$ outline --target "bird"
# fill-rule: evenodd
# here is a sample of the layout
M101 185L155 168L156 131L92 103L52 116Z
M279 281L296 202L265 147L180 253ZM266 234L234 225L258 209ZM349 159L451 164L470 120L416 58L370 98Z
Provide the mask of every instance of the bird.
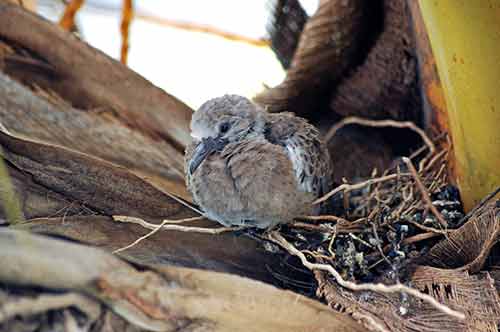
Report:
M185 161L186 185L196 204L203 210L204 216L225 226L245 226L263 229L271 229L277 225L291 222L297 217L319 213L319 207L312 205L313 201L330 190L332 186L332 165L329 153L316 128L306 120L291 113L269 113L245 97L237 95L224 95L206 101L193 114L190 125L192 141L185 150Z

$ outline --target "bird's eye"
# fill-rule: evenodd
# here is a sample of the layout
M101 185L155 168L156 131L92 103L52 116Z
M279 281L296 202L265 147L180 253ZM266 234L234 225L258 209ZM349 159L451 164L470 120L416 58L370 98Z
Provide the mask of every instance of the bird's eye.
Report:
M225 133L229 130L230 126L228 122L225 122L220 125L220 133Z

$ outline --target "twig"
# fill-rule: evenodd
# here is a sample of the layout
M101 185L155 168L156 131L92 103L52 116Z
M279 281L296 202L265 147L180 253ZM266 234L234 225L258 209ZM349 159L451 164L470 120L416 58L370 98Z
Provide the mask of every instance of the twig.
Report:
M169 19L162 16L140 11L136 11L134 15L136 19L140 19L160 26L195 32L199 32L223 38L232 41L245 43L259 47L268 47L270 44L270 40L263 38L253 38L231 32L212 26L191 22ZM110 11L114 14L117 9L111 6L98 5L90 3L85 7L91 10L97 10L101 12L105 11L109 13Z
M178 220L173 221L168 219L160 229L167 230L186 232L200 233L209 234L219 234L243 229L247 228L245 226L235 227L229 227L209 228L177 225L168 223L178 223L182 222ZM126 222L131 223L138 224L146 228L151 230L155 230L159 226L148 222L136 217L124 216L120 216L116 215L118 216L113 216L113 220L121 222ZM192 218L188 218L187 220L192 220ZM187 221L183 219L183 221Z
M468 213L458 222L458 225L462 225L474 214L487 203L499 193L500 193L500 186L499 186L492 192L485 197Z
M311 221L325 221L330 222L347 223L351 223L347 219L340 217L332 215L320 215L316 216L301 216L295 219Z
M132 0L123 0L122 17L120 28L122 40L121 53L121 60L120 58L121 63L126 64L128 59L129 41L129 29L133 14L133 7Z
M430 170L436 161L438 160L444 155L449 152L447 150L443 150L438 153L431 159L427 165L425 165L425 168L422 168L421 171L425 171L423 172Z
M196 217L188 218L177 220L171 220L167 219L163 220L161 224L157 225L149 223L139 218L126 216L112 216L115 221L135 223L152 230L152 231L134 241L134 242L126 246L113 251L115 254L135 246L140 242L147 238L151 236L161 229L167 230L171 230L187 232L205 233L212 234L219 234L225 232L237 230L245 228L246 227L226 228L228 227L216 228L211 229L207 228L186 226L176 225L176 224L203 219L205 217Z
M76 14L83 4L85 0L72 0L66 7L63 15L59 22L59 26L68 31L71 30L74 25L74 18Z
M387 286L381 283L368 283L358 284L343 279L341 275L330 265L313 263L309 262L303 253L296 248L291 244L281 235L275 231L268 234L268 238L281 246L291 254L297 256L301 261L304 266L311 270L319 270L329 272L335 279L340 286L347 288L353 291L371 291L385 293L406 293L416 297L426 302L442 312L458 319L465 319L465 315L462 313L452 309L447 306L440 303L434 298L417 290L399 283Z
M432 232L427 232L429 233L421 233L407 238L402 241L403 244L411 244L436 237L443 235L444 234Z
M406 157L401 158L405 163L410 171L422 196L423 201L424 200L428 207L443 227L447 228L448 224L441 214L432 203L432 202L426 189L422 183L418 174L410 159Z
M358 233L362 231L362 228L353 223L355 222L342 224L339 223L335 225L328 227L323 227L327 225L316 225L308 223L298 222L295 222L288 224L291 227L299 228L308 230L313 231L318 231L324 233L331 233L336 226L336 232L343 234L354 233Z
M383 258L382 258L375 262L371 265L366 268L368 271L372 270L372 269L381 263L385 261L389 266L391 266L391 262L389 261L387 261ZM377 255L375 254L379 254L381 253L374 252L374 253L367 255L367 257L374 256L376 257Z
M399 174L392 174L384 176L377 178L369 179L365 181L355 184L349 184L345 183L337 187L312 203L315 205L321 203L325 201L334 195L341 191L347 192L350 191L360 189L366 186L395 179L399 177L406 176L413 176L409 173L401 173Z
M384 253L384 252L380 244L382 243L382 242L379 237L377 232L376 225L373 221L372 223L372 228L374 236L377 242L377 246L376 246L384 261L385 260L390 266L391 262L390 261Z
M203 212L193 206L187 202L180 198L175 195L156 187L159 190L163 193L164 193L171 198L182 205L197 213L201 216L203 216Z
M369 248L374 248L372 247L374 246L369 243L360 238L355 235L351 233L349 233L349 236L353 239L359 242Z
M306 229L312 231L316 231L324 233L332 232L333 229L329 229L325 227L322 227L325 225L316 225L308 223L298 222L293 222L295 223L291 223L290 226L298 228Z
M408 121L403 122L399 121L389 120L372 120L355 117L347 117L336 124L329 130L325 137L325 141L328 142L335 134L339 129L349 124L355 124L372 127L385 127L406 128L410 129L417 133L422 139L429 149L432 155L435 151L435 145L429 138L422 129L417 126L412 122Z
M434 177L433 181L429 187L429 191L432 192L435 188L433 187L436 187L437 188L439 180L439 178L442 174L446 167L447 166L446 163L443 163L437 173Z
M335 240L337 233L337 228L335 224L333 231L333 235L332 233L330 240L329 241L328 247L328 251L330 254L332 259L335 259L336 256L332 249L333 243Z
M435 228L426 226L418 223L419 222L411 221L410 219L409 223L422 230L428 232L436 233L439 234L447 236L446 235L451 231L438 229Z
M161 229L169 220L165 219L163 222L150 232L134 241L134 242L126 246L113 251L113 254L115 254L128 249L135 246L136 245L140 242L147 238L151 236Z
M202 220L206 219L206 217L202 216L197 216L199 217L194 217L182 219L176 220L170 220L168 219L164 220L165 224L179 224L187 222Z
M307 254L317 259L332 261L333 259L334 258L318 253L319 252L315 252L308 250L303 250L302 252L305 254Z

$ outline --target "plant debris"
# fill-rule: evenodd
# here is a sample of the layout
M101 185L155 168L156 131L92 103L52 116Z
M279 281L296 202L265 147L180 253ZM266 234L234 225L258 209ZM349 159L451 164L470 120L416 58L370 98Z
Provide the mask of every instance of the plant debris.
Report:
M304 231L299 223L284 230L284 235L300 250L305 250L308 255L320 262L329 262L345 279L371 283L382 278L396 282L401 281L400 271L414 259L425 254L436 241L458 226L463 216L463 211L457 189L448 183L445 167L448 153L441 151L421 159L417 178L411 175L409 168L404 162L400 162L391 169L379 176L374 172L368 184L362 188L342 192L344 207L336 212L337 220L325 218L318 227ZM419 188L419 183L424 187L425 194ZM432 208L438 213L439 217L432 213ZM429 197L430 206L424 197ZM446 228L439 220L444 220Z
M423 149L419 149L409 158L403 158L382 174L375 171L369 179L355 184L344 184L316 201L329 203L341 199L344 206L336 209L334 215L308 216L290 225L284 226L275 234L268 235L288 253L298 257L303 265L313 273L317 283L315 295L326 300L333 309L350 314L369 328L376 331L438 331L443 326L448 326L451 331L493 331L500 318L500 300L494 285L496 266L490 252L497 241L500 230L500 201L492 201L493 193L477 209L469 221L464 225L464 213L458 189L449 182L446 171L449 149L435 150L422 157ZM483 272L479 275L468 275L483 270L489 256L493 272ZM285 287L294 287L294 280L284 280ZM437 299L439 303L432 303L427 295ZM467 319L460 319L459 314L464 314ZM475 308L469 308L469 303L474 303ZM459 270L445 270L452 267Z

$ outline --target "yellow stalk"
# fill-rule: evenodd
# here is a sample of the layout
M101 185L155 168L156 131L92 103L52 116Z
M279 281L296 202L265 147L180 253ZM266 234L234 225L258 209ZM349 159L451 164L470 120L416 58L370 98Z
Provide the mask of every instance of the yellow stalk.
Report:
M457 182L459 186L466 210L470 209L483 197L500 185L500 0L441 0L437 1L420 0L419 4L429 37L444 91L455 155Z

